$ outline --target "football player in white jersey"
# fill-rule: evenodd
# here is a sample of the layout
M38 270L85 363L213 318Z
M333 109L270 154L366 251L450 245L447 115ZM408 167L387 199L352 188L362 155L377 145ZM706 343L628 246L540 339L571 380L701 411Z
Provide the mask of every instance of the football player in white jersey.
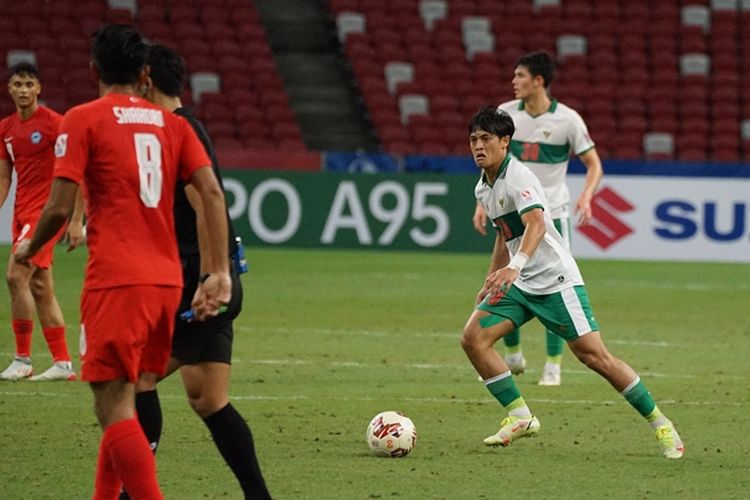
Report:
M576 111L550 97L547 91L553 79L554 69L550 56L544 52L536 52L521 57L516 65L512 82L516 99L502 104L497 108L508 112L514 120L516 132L510 144L510 152L517 158L523 161L538 178L548 201L550 213L556 227L570 247L570 215L568 205L570 197L566 183L566 176L571 153L579 157L587 169L585 185L576 202L575 209L578 224L587 224L591 219L591 200L603 175L602 164L583 120ZM563 339L548 329L546 333L547 357L538 385L555 386L561 383L560 369L563 347ZM515 331L503 340L506 346L506 360L514 374L523 373L526 363L521 348L519 331ZM473 219L475 229L485 235L486 215L481 204L477 204Z
M508 154L515 127L510 114L487 105L474 116L469 127L471 153L482 174L475 188L475 196L491 220L497 234L487 277L477 297L477 306L466 323L461 340L462 347L489 391L509 413L502 421L499 431L483 440L487 446L507 446L517 439L538 434L540 422L531 412L515 384L509 366L493 347L497 341L534 317L567 341L571 350L580 361L607 380L649 422L666 458L681 458L685 448L672 423L661 412L638 375L628 364L609 353L602 341L579 269L562 237L555 228L544 191L538 179L528 167Z

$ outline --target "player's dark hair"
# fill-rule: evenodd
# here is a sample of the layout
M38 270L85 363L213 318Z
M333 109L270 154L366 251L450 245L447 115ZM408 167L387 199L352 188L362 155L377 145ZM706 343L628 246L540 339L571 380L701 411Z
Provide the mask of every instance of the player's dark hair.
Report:
M15 75L35 78L36 80L40 80L40 73L38 67L34 64L28 61L21 61L9 68L7 75L7 80L9 80Z
M515 131L515 126L512 118L507 112L500 110L495 106L484 106L473 116L469 124L469 135L479 129L501 137L508 136L512 137Z
M186 68L185 62L181 56L171 49L163 45L157 44L150 46L147 58L147 64L150 68L149 75L156 88L168 96L173 97L178 97L182 94L185 82Z
M527 54L519 58L516 64L516 67L523 66L527 68L532 77L538 76L542 76L545 88L549 87L553 80L554 76L554 64L550 55L546 52L541 51Z
M95 65L99 72L99 79L106 84L131 84L137 82L141 71L145 65L148 47L142 35L132 27L121 25L111 24L105 26L92 35L92 54Z

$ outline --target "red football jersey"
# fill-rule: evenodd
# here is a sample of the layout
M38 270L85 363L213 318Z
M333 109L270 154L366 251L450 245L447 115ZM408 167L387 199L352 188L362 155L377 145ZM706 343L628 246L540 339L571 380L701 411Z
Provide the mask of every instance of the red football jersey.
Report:
M147 285L182 286L181 267L178 255L173 218L173 201L177 176L187 181L197 169L212 165L202 145L185 119L137 97L123 94L107 94L101 98L73 108L64 115L55 147L54 176L69 179L83 186L87 207L87 236L89 251L84 287L89 290L129 285Z
M48 198L53 177L54 156L53 148L62 116L47 108L39 106L30 118L22 121L16 112L0 121L0 131L5 145L0 150L0 159L4 159L15 169L17 178L14 217L22 220L37 218Z

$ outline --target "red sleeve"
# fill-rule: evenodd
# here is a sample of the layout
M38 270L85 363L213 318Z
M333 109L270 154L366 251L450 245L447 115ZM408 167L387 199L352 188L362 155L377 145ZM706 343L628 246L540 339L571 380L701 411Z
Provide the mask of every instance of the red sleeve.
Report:
M84 170L87 164L89 148L89 129L86 123L87 119L75 110L70 110L63 118L59 128L59 133L54 147L55 159L54 172L53 176L66 178L80 184L83 179Z
M182 146L180 150L180 158L179 156L180 170L179 174L182 180L187 182L195 171L203 167L211 167L211 161L206 152L204 147L187 121L181 117L178 117L182 131Z
M59 131L59 129L63 119L63 116L53 111L51 114L52 119L51 120L52 124L56 131Z
M8 153L6 144L2 144L0 148L0 160L4 160L10 163L11 159ZM0 120L0 137L4 136L8 121L6 117L5 119Z

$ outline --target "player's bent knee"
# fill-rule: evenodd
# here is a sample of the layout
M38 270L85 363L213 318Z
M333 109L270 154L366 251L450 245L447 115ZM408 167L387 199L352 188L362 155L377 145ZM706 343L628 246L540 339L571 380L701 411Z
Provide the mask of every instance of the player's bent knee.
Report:
M32 278L29 285L32 296L37 300L47 297L52 295L52 290L48 287L46 282L42 280Z
M469 352L477 350L483 347L482 327L476 321L470 321L465 327L460 342L464 351Z
M136 392L144 392L156 389L156 386L159 379L158 375L154 373L141 373L136 383Z
M220 397L220 398L203 395L201 397L193 398L188 395L188 401L193 411L201 418L205 418L215 413L225 406L229 400L225 397Z
M6 282L10 290L13 291L21 288L22 287L27 286L27 282L26 277L19 273L13 271L9 271L6 275Z

